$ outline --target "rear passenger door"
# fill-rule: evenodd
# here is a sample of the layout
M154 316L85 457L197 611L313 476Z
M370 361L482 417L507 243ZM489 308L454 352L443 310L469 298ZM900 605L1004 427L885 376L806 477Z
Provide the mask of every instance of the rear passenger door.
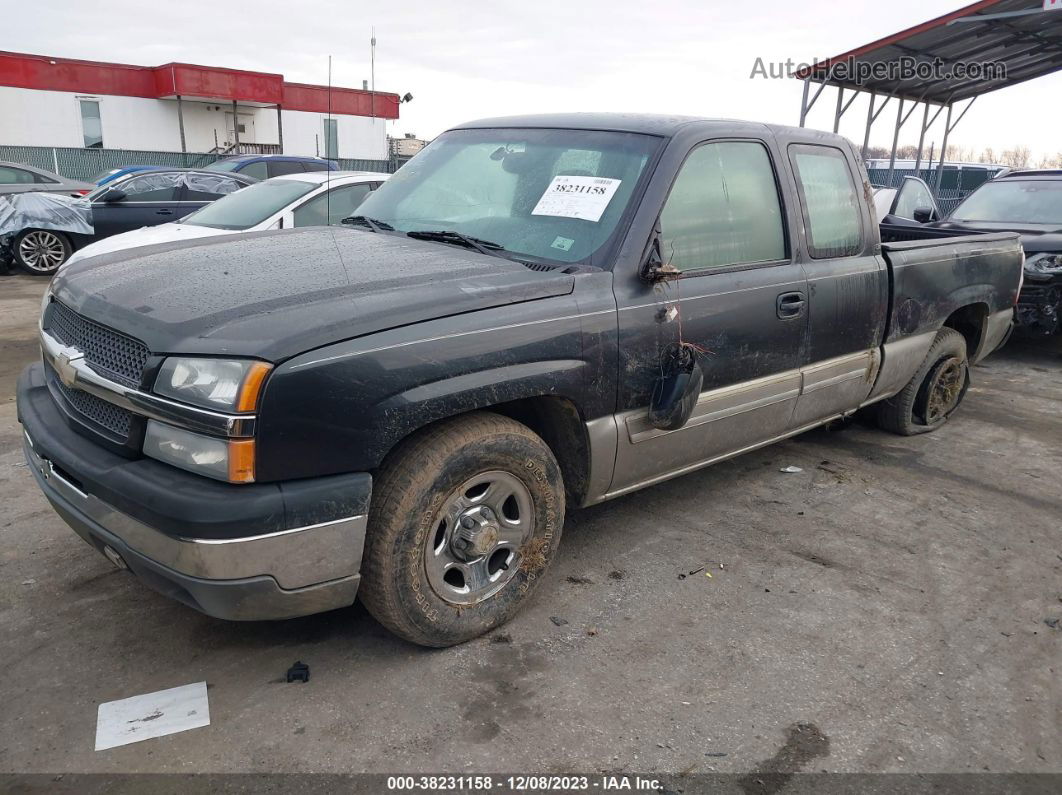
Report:
M798 428L858 407L867 397L880 364L879 346L882 342L888 303L888 279L869 202L870 190L850 150L824 144L792 143L787 147L804 227L801 257L808 281L809 307L807 364L803 367L801 394L792 423Z
M807 318L807 286L803 270L790 251L790 230L780 188L779 152L771 138L706 140L690 150L670 188L659 219L662 260L682 272L679 279L651 284L634 275L617 275L615 286L619 315L619 437L615 473L610 491L618 491L702 464L786 433L799 392ZM662 352L680 339L701 347L700 363L704 373L704 387L693 415L685 426L675 431L661 431L648 424L647 411Z

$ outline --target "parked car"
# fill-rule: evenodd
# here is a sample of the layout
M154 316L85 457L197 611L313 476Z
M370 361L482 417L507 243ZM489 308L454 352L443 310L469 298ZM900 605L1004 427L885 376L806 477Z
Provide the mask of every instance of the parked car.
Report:
M315 157L280 155L266 155L248 154L228 157L204 167L208 170L242 173L260 180L284 175L319 171L338 170L338 165L333 161Z
M95 186L91 183L66 178L52 172L23 164L7 161L0 161L0 196L29 192L44 192L62 194L70 196L79 196L90 192Z
M352 215L367 195L391 175L382 173L329 171L325 172L307 172L269 179L223 197L176 222L138 229L109 237L86 246L73 254L68 263L96 255L148 245L247 232L320 225L337 225L345 218Z
M919 225L938 220L942 215L929 187L922 179L908 176L904 178L899 188L873 186L875 215L877 222L895 225Z
M141 227L158 225L181 218L215 200L257 181L243 174L227 174L189 169L167 169L127 175L119 180L100 186L79 200L68 200L55 209L55 220L37 225L33 222L24 222L7 236L7 246L15 263L29 273L45 275L54 273L77 250L98 240Z
M1013 170L984 184L960 203L947 218L930 226L965 234L975 231L1012 231L1020 234L1025 253L1024 280L1016 311L1018 328L1031 335L1050 335L1059 331L1062 308L1062 169L1048 170Z
M43 359L23 372L16 393L27 458L40 488L78 535L149 585L213 616L232 619L284 618L350 605L358 594L383 625L415 643L441 647L470 639L511 619L539 583L561 540L566 510L617 497L873 406L881 427L904 435L936 430L951 418L967 391L970 368L1006 339L1021 278L1022 247L1013 233L894 243L880 240L859 151L840 135L761 124L637 115L574 114L485 120L442 134L364 201L348 228L295 228L136 249L72 264L53 279L40 322Z
M97 187L119 179L129 174L145 171L154 170L166 170L166 166L134 165L109 169L93 177L92 181Z

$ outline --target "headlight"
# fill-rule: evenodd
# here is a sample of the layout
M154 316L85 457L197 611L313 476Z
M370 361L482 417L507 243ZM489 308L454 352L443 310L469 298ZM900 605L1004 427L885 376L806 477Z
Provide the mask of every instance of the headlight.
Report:
M1031 273L1039 273L1050 274L1062 272L1062 254L1040 253L1027 257L1025 265L1025 270Z
M254 481L254 467L255 445L254 440L228 440L198 434L149 419L147 425L143 449L145 455L197 474L233 483L249 483Z
M254 411L266 376L272 366L261 361L172 357L165 360L156 379L154 389L155 393L209 409L240 412Z

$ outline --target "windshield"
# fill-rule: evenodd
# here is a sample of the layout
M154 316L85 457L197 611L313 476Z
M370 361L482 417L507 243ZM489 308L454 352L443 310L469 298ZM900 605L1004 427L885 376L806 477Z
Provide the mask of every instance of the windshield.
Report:
M222 171L226 172L235 170L243 161L238 159L232 160L225 159L227 160L220 160L203 167L203 170L218 171Z
M950 220L998 222L1002 223L1062 225L1062 180L1033 180L1006 179L986 183L953 210Z
M451 131L440 136L366 199L358 209L359 214L390 225L398 232L449 231L496 243L517 257L524 256L562 263L588 261L614 234L648 162L662 141L656 137L628 133L550 129L486 129Z
M254 184L225 196L184 218L181 223L226 230L245 230L261 223L293 202L318 187L315 183L291 179L276 179Z

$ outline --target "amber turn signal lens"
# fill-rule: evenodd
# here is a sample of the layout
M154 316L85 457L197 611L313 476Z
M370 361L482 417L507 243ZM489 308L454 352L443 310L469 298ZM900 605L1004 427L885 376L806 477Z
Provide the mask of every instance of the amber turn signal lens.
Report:
M228 480L233 483L250 483L255 481L255 440L235 440L228 443Z
M263 362L255 362L250 365L241 387L235 409L240 412L255 411L265 378L273 367L269 364Z

